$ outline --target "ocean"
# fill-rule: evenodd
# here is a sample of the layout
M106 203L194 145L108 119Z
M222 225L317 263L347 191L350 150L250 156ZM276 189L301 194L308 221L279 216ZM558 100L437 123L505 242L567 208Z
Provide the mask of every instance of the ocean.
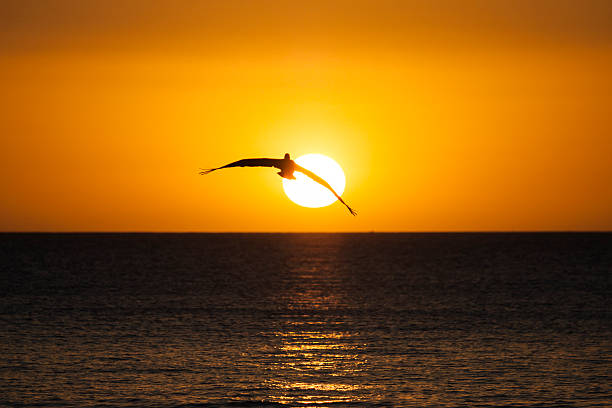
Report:
M612 407L612 318L611 311L612 233L425 233L365 234L0 234L0 406L15 407L377 407Z

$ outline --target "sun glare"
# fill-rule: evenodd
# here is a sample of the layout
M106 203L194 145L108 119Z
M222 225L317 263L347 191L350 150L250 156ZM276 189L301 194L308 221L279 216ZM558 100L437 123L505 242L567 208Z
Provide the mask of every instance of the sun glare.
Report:
M286 194L293 202L303 207L316 208L327 206L331 204L337 200L335 196L327 189L303 174L299 172L294 172L296 180L282 179L283 187ZM346 181L344 172L338 163L326 156L319 154L308 154L295 159L296 163L309 170L326 180L339 195L343 193Z

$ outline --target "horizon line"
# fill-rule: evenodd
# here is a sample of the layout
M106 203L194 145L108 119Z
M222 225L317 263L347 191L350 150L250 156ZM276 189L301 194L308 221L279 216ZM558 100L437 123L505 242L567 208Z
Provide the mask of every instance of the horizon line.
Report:
M520 233L612 233L612 230L600 229L602 230L555 230L552 229L548 230L426 230L378 231L374 230L364 231L169 231L165 230L155 231L129 230L94 230L90 231L84 230L62 231L0 231L0 234L471 234Z

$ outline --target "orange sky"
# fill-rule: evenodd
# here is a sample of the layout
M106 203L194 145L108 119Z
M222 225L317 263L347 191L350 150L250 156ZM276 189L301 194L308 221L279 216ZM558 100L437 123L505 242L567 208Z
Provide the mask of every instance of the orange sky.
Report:
M0 231L364 231L611 230L612 224L612 5L609 1L250 1L180 2L139 1L5 1L0 4L0 134ZM347 173L346 201L360 213L354 218L338 203L322 209L301 208L287 199L274 169L231 169L201 177L196 171L247 157L281 157L287 151L295 157L308 153L324 153L339 162Z

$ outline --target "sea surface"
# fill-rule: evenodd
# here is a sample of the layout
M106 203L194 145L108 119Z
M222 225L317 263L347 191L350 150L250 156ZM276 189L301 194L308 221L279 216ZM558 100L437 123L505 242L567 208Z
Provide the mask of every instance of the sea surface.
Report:
M0 234L0 406L89 407L379 407L612 407L612 233L489 233L479 234Z

